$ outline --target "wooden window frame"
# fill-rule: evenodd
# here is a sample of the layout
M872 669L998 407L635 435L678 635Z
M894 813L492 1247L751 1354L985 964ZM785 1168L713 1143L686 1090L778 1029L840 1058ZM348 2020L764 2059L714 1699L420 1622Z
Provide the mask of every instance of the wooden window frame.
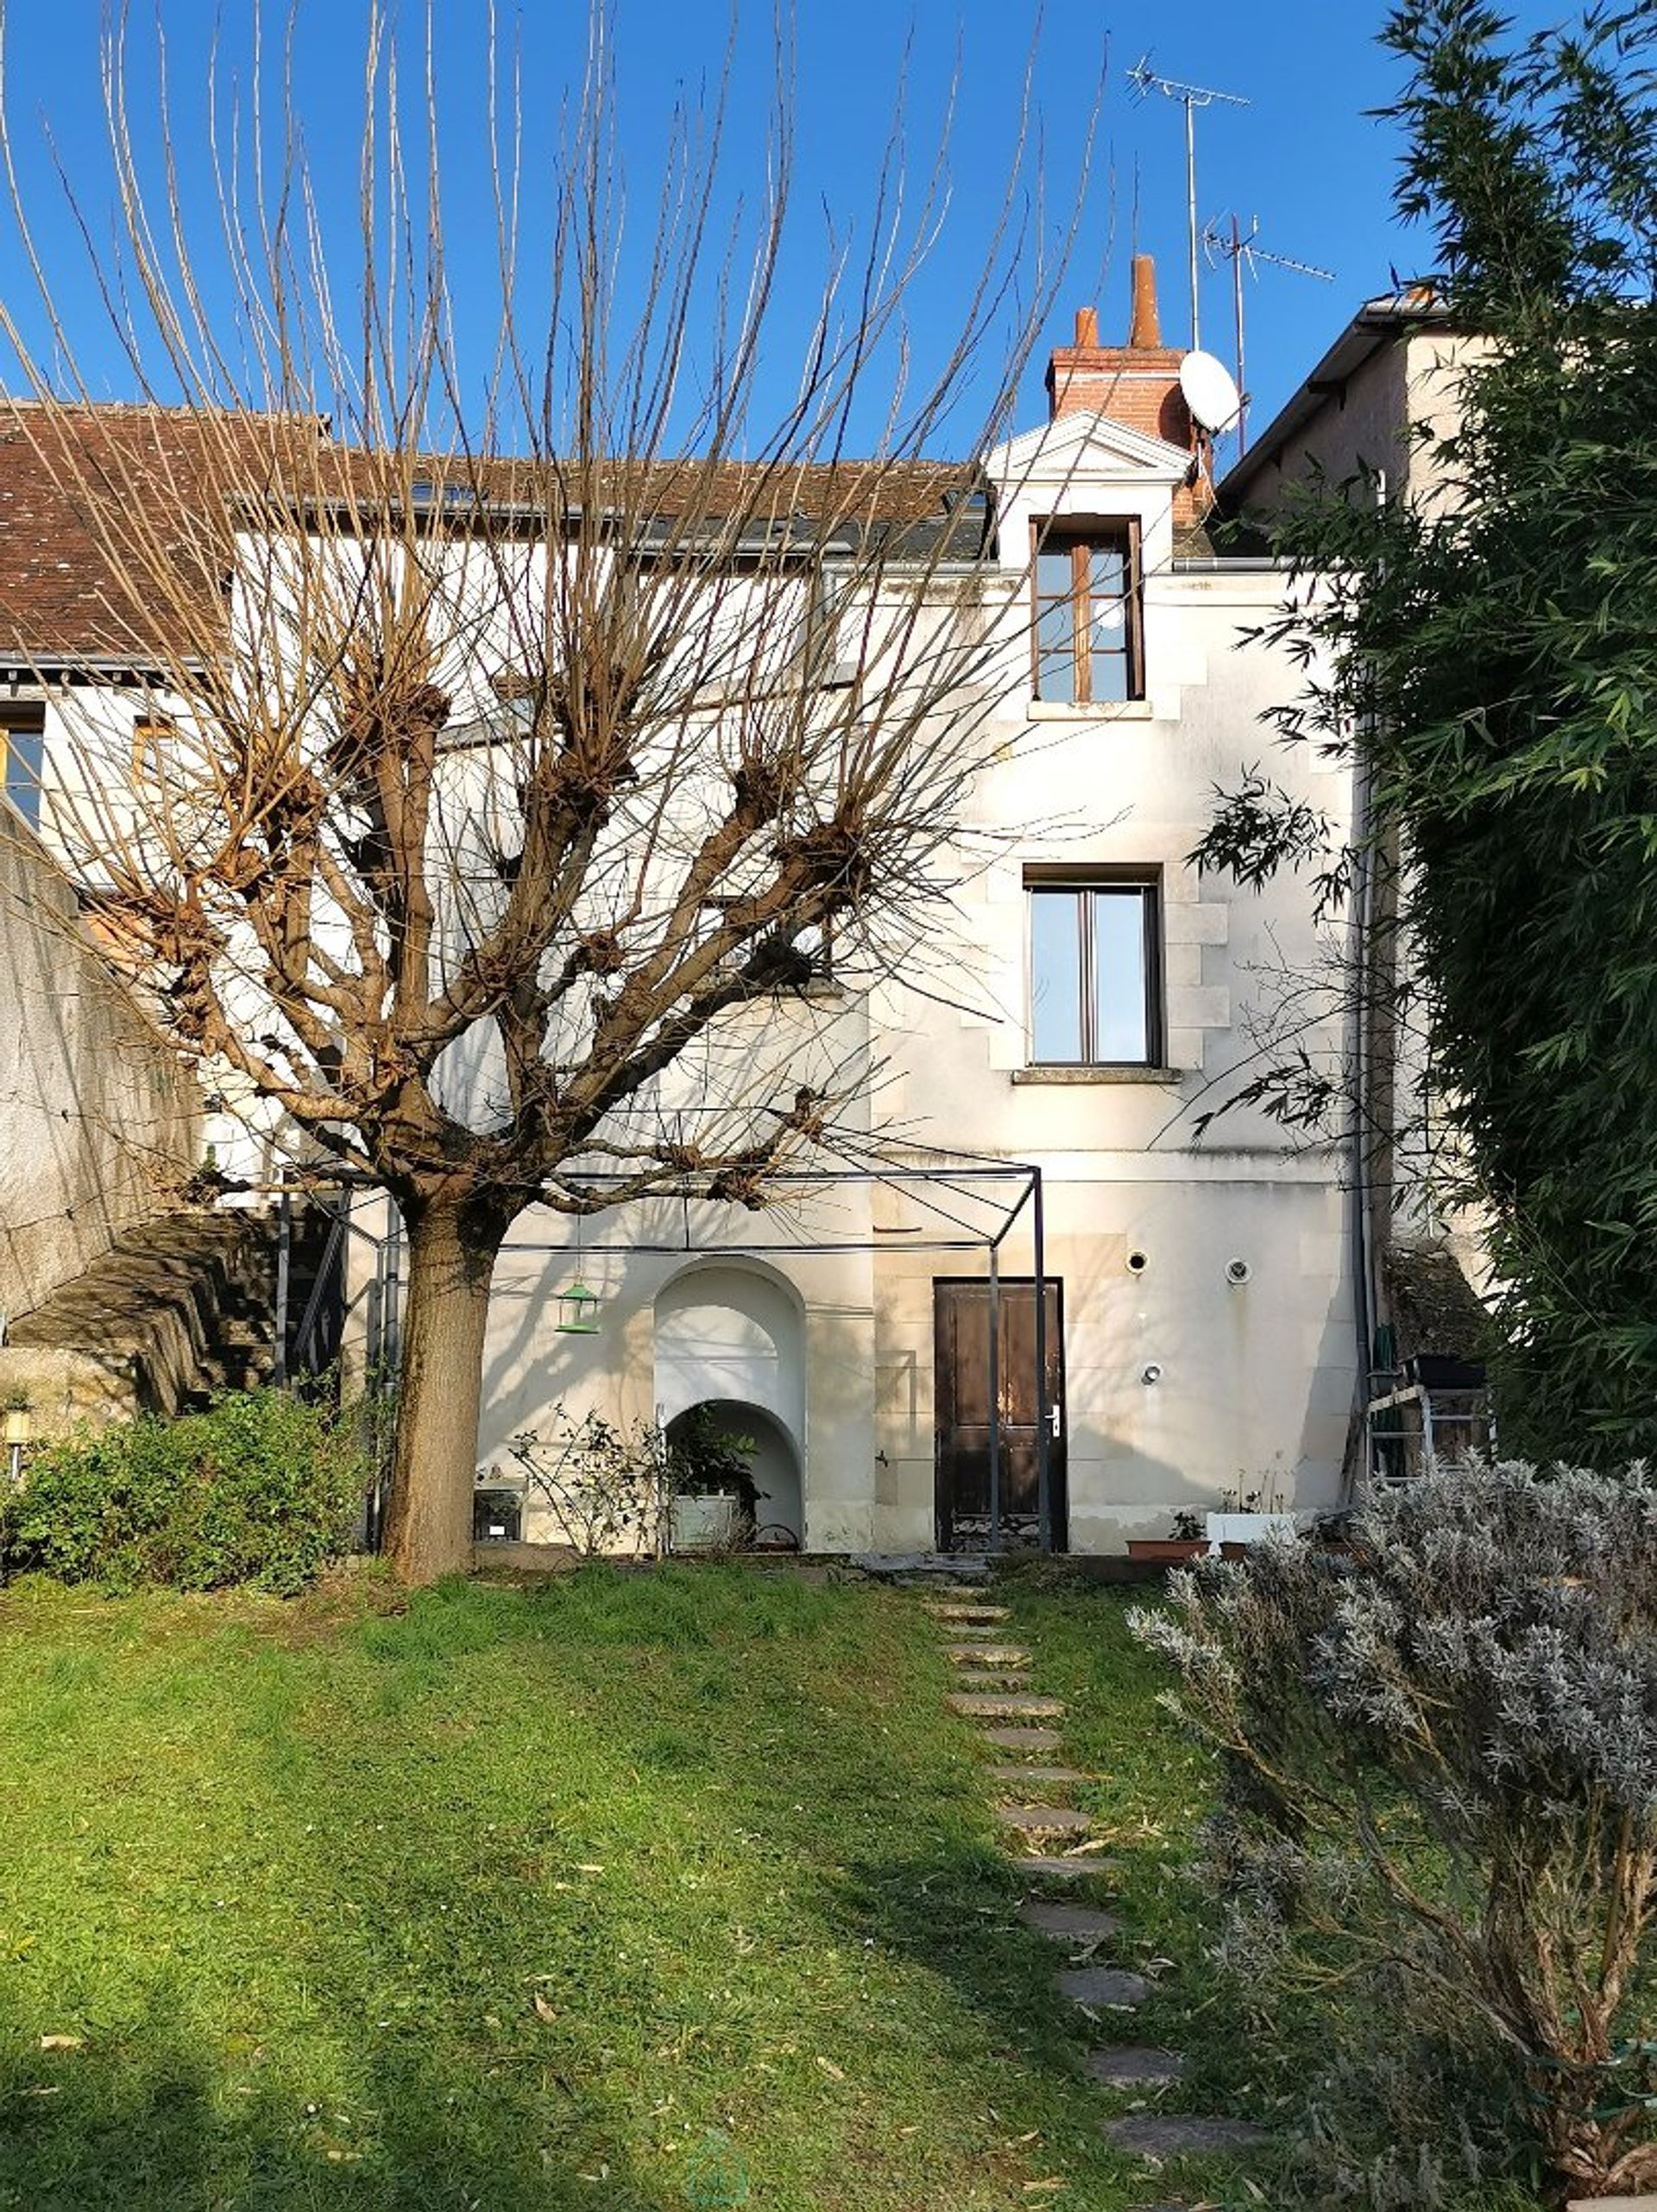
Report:
M0 797L32 829L38 830L44 809L45 779L44 744L46 714L44 701L13 700L0 703ZM28 735L41 740L41 765L38 771L26 771L32 804L26 804L22 794L25 785L13 778L14 736Z
M1150 1068L1163 1065L1166 1034L1163 994L1163 915L1162 873L1160 867L1125 866L1081 867L1034 864L1024 870L1026 1065L1034 1068ZM1097 1050L1097 951L1091 907L1077 917L1080 1058L1070 1060L1039 1059L1036 1053L1036 987L1032 897L1068 891L1081 899L1093 893L1136 892L1142 898L1145 1044L1144 1055L1128 1060L1103 1057Z
M1126 587L1122 600L1126 631L1126 700L1137 702L1145 696L1140 522L1136 517L1083 515L1037 518L1030 522L1031 684L1033 698L1040 704L1112 707L1123 702L1095 702L1092 696L1092 663L1087 614L1093 600L1087 564L1093 551L1106 548L1120 551L1125 560ZM1072 556L1072 585L1068 599L1073 618L1073 697L1068 700L1047 699L1042 692L1041 614L1045 597L1040 589L1039 558L1043 551L1058 551L1062 545Z
M164 747L177 734L177 725L171 717L152 711L140 711L134 718L131 741L131 769L135 778L140 779L160 770Z

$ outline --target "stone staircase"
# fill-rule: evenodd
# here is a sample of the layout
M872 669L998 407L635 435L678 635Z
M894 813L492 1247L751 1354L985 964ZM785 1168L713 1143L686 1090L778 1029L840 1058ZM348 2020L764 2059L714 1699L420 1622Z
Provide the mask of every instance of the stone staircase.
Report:
M1112 1870L1093 1835L1093 1817L1070 1798L1090 1778L1060 1761L1065 1708L1062 1699L1031 1693L1032 1652L1012 1639L1011 1609L989 1601L994 1592L980 1584L927 1579L923 1604L938 1629L955 1677L948 1704L959 1715L977 1724L997 1797L996 1818L1008 1837L1011 1866L1024 1893L1018 1917L1033 1932L1066 1947L1069 1960L1055 1972L1055 1988L1088 2032L1108 2013L1128 2017L1150 1994L1145 1976L1108 1962L1112 1947L1127 1932L1120 1917L1093 1902L1093 1892L1108 1888ZM1137 2108L1102 2120L1103 2133L1116 2148L1158 2169L1164 2160L1212 2153L1234 2158L1270 2142L1267 2131L1246 2121L1149 2107L1146 2101L1175 2087L1183 2070L1181 2055L1158 2045L1126 2042L1092 2045L1083 2056L1084 2070L1102 2089L1132 2099ZM1180 2207L1147 2204L1144 2212L1180 2212Z
M0 1396L22 1395L31 1405L35 1438L47 1441L81 1419L110 1420L148 1410L171 1415L198 1405L217 1390L249 1388L269 1377L274 1236L268 1217L260 1213L191 1211L159 1216L128 1232L80 1276L60 1286L44 1304L12 1322L0 1355Z

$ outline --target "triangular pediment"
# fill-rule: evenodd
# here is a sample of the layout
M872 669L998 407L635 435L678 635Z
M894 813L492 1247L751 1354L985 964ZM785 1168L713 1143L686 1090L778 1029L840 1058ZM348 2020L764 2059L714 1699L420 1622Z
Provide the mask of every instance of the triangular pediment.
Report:
M1182 448L1095 412L1075 410L1018 435L990 452L986 468L992 479L1008 488L1031 482L1044 483L1083 475L1176 483L1189 473L1193 456Z

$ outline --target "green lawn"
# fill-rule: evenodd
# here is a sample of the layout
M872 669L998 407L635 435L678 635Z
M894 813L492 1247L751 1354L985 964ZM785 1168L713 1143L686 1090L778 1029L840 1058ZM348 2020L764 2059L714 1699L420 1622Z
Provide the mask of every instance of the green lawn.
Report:
M943 1710L947 1667L913 1598L867 1586L815 1587L791 1574L711 1567L632 1575L594 1569L532 1591L445 1585L400 1611L372 1577L304 1602L97 1598L35 1582L0 1594L0 2204L19 2208L534 2207L671 2208L734 2200L717 2185L728 2142L747 2171L752 2205L795 2212L946 2212L1053 2204L1114 2212L1180 2191L1223 2205L1251 2200L1213 2167L1153 2181L1099 2139L1110 2097L1081 2076L1081 2036L1050 1988L1054 1950L1018 1926L970 1730ZM1153 1667L1127 1641L1115 1596L1018 1592L1047 1681L1073 1698L1073 1750L1106 1775L1095 1799L1136 1926L1122 1960L1168 1957L1150 2026L1199 2051L1206 2109L1257 2108L1245 2041L1208 1990L1179 1865L1203 1793L1201 1765L1152 1704Z

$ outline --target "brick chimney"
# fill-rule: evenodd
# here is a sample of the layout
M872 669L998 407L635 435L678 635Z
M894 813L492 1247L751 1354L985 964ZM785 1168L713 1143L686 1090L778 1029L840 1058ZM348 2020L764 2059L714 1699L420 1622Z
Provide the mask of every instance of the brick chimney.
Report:
M1077 312L1074 345L1055 349L1046 374L1051 417L1087 410L1191 452L1199 467L1195 481L1175 490L1174 513L1175 523L1186 526L1199 520L1213 504L1208 445L1189 415L1177 378L1184 350L1162 344L1152 256L1133 256L1131 318L1126 345L1101 345L1096 311L1090 307Z

